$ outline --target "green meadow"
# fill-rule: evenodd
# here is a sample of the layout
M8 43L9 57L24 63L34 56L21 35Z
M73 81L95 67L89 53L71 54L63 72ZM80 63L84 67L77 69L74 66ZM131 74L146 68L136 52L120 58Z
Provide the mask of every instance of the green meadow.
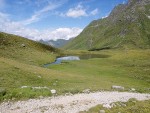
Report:
M32 98L37 98L41 97L52 96L50 89L57 89L57 95L63 95L70 92L74 94L79 93L86 89L90 89L92 91L101 91L103 90L108 91L112 91L111 86L114 85L119 85L125 87L125 91L130 91L131 88L135 88L137 92L146 93L150 93L150 49L140 49L128 50L120 49L105 50L92 52L80 50L76 51L75 50L71 51L58 50L58 49L35 42L18 36L2 33L0 33L0 43L1 41L0 50L0 101L9 100L7 99L16 100L22 100ZM67 55L65 54L71 55L92 54L99 54L107 57L88 59L76 61L64 61L60 64L50 66L45 68L43 65L47 63L54 62L57 56ZM47 87L39 89L33 87ZM23 43L26 46L22 46Z

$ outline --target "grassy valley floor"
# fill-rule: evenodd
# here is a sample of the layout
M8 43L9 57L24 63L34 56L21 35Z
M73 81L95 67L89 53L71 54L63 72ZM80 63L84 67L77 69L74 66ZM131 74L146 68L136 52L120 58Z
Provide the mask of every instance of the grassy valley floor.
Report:
M102 51L92 52L92 54L99 54L108 55L111 57L103 58L96 58L87 60L73 61L66 61L59 65L54 65L47 68L42 67L41 62L45 63L54 61L49 59L53 59L59 54L42 53L36 55L39 56L32 59L32 63L28 61L15 59L16 58L4 57L0 57L0 70L1 68L0 75L0 100L2 101L6 99L10 99L14 100L23 99L36 98L40 96L51 96L49 89L56 89L58 95L69 93L77 93L81 92L86 89L90 89L91 91L108 90L112 90L111 87L113 85L119 85L125 87L125 91L130 91L133 87L135 90L135 92L150 93L150 54L150 50L149 49L145 50L108 50ZM86 51L72 51L66 53L82 54L89 53ZM39 89L34 87L47 87ZM37 60L40 56L40 64L38 60ZM22 86L26 86L25 88L21 88ZM33 57L34 54L31 54L31 57Z

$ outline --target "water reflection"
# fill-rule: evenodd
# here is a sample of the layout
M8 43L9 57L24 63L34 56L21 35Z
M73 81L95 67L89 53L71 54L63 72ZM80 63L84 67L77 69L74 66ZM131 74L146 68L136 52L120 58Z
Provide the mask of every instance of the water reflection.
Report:
M77 56L67 56L65 57L60 57L55 60L55 62L46 64L45 63L44 67L47 67L51 65L58 64L59 64L63 61L70 61L75 60L79 60L81 59Z
M108 58L109 56L108 55L96 54L81 54L83 55L75 56L71 56L59 57L55 60L56 61L51 63L45 64L44 63L44 67L46 67L56 64L61 64L62 61L71 61L76 60L85 59L98 58Z

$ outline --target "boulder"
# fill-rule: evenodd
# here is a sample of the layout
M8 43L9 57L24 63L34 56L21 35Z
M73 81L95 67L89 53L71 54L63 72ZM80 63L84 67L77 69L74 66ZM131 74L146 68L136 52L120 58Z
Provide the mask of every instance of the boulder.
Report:
M56 90L55 89L51 89L53 90L50 90L52 94L56 94Z

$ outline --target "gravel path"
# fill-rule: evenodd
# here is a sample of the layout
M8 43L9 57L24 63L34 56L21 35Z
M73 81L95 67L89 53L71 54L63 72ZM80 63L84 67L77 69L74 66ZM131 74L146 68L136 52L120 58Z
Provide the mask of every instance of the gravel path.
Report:
M83 93L84 94L78 94L66 96L62 96L52 97L40 99L31 99L26 101L10 102L4 102L0 104L0 113L44 113L77 113L80 111L88 110L90 108L99 104L102 104L107 107L110 107L110 103L112 103L118 101L126 102L127 101L131 98L135 98L138 100L145 100L150 99L150 94L131 93L127 92L94 92L96 93L91 93L87 94Z

